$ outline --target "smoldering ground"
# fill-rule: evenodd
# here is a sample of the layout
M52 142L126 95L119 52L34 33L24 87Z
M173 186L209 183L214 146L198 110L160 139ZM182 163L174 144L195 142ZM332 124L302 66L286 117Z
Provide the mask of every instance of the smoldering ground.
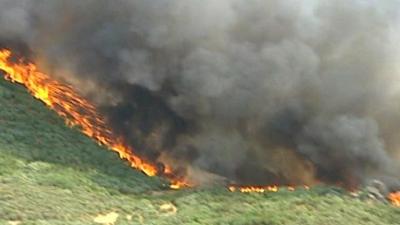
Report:
M117 0L113 1L99 0L72 1L62 0L0 0L0 39L3 46L30 52L30 57L46 72L73 85L79 92L96 103L107 117L115 132L125 137L141 155L154 161L171 161L182 170L193 168L215 173L240 183L312 184L319 181L347 185L360 184L374 178L389 180L399 178L400 118L400 0L379 1L373 0L334 1L256 0ZM197 174L190 179L200 179Z

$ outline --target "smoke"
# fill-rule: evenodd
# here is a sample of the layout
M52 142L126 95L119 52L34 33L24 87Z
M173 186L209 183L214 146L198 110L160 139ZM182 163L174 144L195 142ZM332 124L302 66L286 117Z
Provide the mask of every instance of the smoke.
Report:
M96 103L107 116L115 132L125 137L143 157L156 161L173 161L178 171L201 170L220 175L239 183L311 184L321 181L349 186L364 183L373 178L390 177L398 180L400 152L400 115L400 0L357 0L351 1L309 0L305 1L285 0L153 0L91 0L79 1L57 0L0 0L0 45L16 49L29 49L34 60L48 73L71 84L84 95Z

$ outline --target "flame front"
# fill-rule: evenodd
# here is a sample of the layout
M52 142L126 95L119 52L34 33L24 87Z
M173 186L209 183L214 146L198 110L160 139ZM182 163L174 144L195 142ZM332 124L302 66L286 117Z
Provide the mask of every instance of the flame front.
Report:
M78 126L84 134L90 137L99 143L118 153L121 158L127 160L133 168L139 169L149 176L163 175L171 180L171 189L178 189L191 186L186 181L176 177L173 171L169 165L165 165L163 171L159 171L159 168L152 163L136 155L131 147L125 145L122 137L116 137L108 126L104 117L98 113L95 106L77 94L72 87L61 83L53 79L49 76L39 71L34 63L25 63L21 60L14 62L9 61L12 55L10 50L0 50L0 70L5 71L5 78L10 81L24 85L34 97L40 100L64 119L69 126ZM280 187L274 185L272 186L229 186L228 190L232 192L253 193L278 192ZM388 197L392 204L400 207L400 190L399 192L391 193ZM289 186L285 188L290 191L295 191L294 187ZM309 190L308 185L303 188Z
M279 187L274 185L272 186L267 186L263 187L259 186L240 186L242 187L232 186L228 187L229 191L234 192L238 191L244 193L256 193L273 192L277 192L279 191Z
M391 202L394 206L400 207L400 191L397 192L391 193L390 193L388 197Z
M154 176L161 173L171 180L173 189L179 188L186 185L186 183L174 178L172 170L160 171L154 164L136 155L131 147L125 145L121 137L116 137L107 125L106 120L97 111L95 106L77 94L72 87L61 83L53 79L49 76L39 71L34 63L23 63L22 60L14 63L9 60L12 55L10 50L0 50L0 70L5 71L5 78L10 81L24 85L34 97L42 101L64 119L69 126L76 126L80 128L84 134L95 140L100 144L106 146L119 154L120 158L127 160L133 168L139 169L149 176Z
M256 193L273 192L277 192L279 191L281 187L276 186L278 185L273 185L271 186L230 186L229 185L228 190L232 192L251 193ZM291 191L295 191L296 189L296 188L292 186L288 186L287 185L286 190ZM310 186L304 186L303 188L307 190L311 189L308 187Z

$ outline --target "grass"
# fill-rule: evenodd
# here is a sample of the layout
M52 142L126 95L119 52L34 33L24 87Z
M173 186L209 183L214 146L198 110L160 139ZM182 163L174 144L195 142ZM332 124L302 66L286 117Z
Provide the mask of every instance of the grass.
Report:
M150 178L137 171L133 170L114 153L96 144L75 129L68 128L58 116L28 94L22 86L12 84L0 78L0 224L81 225L99 224L98 215L115 212L118 216L114 224L118 225L145 224L161 225L166 224L193 224L278 225L294 224L331 225L368 224L373 225L400 224L400 210L387 204L372 201L355 199L342 191L331 187L318 187L309 191L301 190L291 192L283 190L277 193L257 194L232 193L221 187L175 191L169 190L166 182L160 178Z

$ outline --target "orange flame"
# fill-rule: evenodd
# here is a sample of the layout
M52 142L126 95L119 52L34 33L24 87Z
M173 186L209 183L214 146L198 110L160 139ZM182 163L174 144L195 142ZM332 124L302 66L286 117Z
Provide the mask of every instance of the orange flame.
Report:
M175 176L173 171L169 165L165 165L163 171L159 171L159 168L152 163L136 155L131 147L125 145L122 137L116 137L108 127L105 119L97 112L96 107L76 93L72 87L61 83L53 79L49 76L39 71L34 63L23 63L21 60L15 63L10 61L12 54L10 50L0 50L0 70L5 71L5 78L11 82L23 84L34 97L40 100L64 119L69 126L78 126L84 134L90 137L99 143L118 153L121 159L127 160L133 168L139 169L149 176L153 176L161 174L171 180L170 189L179 189L183 187L189 187L193 186L186 181ZM253 193L278 192L280 187L274 185L272 186L229 186L228 190L232 192ZM388 197L393 204L400 207L400 192L391 193ZM297 189L289 185L286 190L293 191ZM304 189L308 190L309 186L304 186Z
M149 176L154 176L161 173L171 180L175 189L180 187L187 186L185 182L180 181L175 178L171 169L161 171L152 163L136 155L131 147L125 145L121 137L116 137L108 127L106 121L97 111L95 106L77 94L72 87L61 83L53 79L49 76L39 71L34 63L23 63L21 59L16 63L9 61L12 54L10 50L0 50L0 70L5 71L5 78L10 81L15 83L19 83L25 86L33 96L43 102L60 116L65 119L68 126L78 126L84 134L95 140L100 144L106 146L119 154L120 158L127 160L133 168L139 169Z
M279 187L275 185L271 186L230 186L228 187L229 191L234 192L238 191L244 193L256 193L273 192L277 192L279 191Z
M271 185L273 186L229 186L228 189L231 192L252 193L256 193L273 192L277 192L282 188L275 185ZM288 186L287 185L286 190L291 191L295 191L296 189L296 188L292 186ZM303 188L307 190L311 189L308 187L310 186L304 186Z
M400 207L400 191L397 192L391 193L390 193L388 197L388 198L394 206Z

